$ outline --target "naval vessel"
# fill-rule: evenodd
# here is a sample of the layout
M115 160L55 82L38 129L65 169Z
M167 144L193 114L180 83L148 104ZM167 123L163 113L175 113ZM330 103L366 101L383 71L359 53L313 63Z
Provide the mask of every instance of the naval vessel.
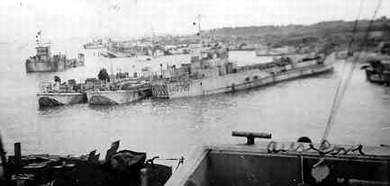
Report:
M366 78L369 82L381 84L390 85L390 42L383 42L379 44L378 48L378 52L374 53L374 56L373 56L364 63L367 63L360 68L366 69L365 70L366 74Z
M78 84L73 80L68 80L68 82L61 83L61 81L56 79L54 83L48 82L42 82L40 85L40 92L37 93L38 101L40 107L46 107L55 106L68 105L85 103L87 99L85 92L83 90L83 86L82 84Z
M286 55L267 63L261 63L244 66L239 66L228 60L228 49L221 45L215 44L215 45L194 49L189 64L183 64L178 69L174 66L168 70L171 75L158 81L152 81L152 91L153 97L160 98L173 98L206 95L229 92L233 92L262 86L287 80L327 72L333 70L332 62L325 60L325 55L315 54L302 54Z
M39 31L36 37L37 38L36 55L32 56L27 59L26 60L25 64L26 70L27 73L36 72L54 72L63 71L70 68L76 68L74 67L84 66L84 54L80 53L78 55L76 60L76 58L68 59L66 55L59 53L60 54L51 55L50 45L47 43L43 43L40 41L41 33Z
M86 91L87 98L89 104L94 105L107 105L122 104L129 103L143 99L151 96L150 86L148 82L137 79L123 79L119 81L109 83L109 86L102 87L96 88L92 90Z

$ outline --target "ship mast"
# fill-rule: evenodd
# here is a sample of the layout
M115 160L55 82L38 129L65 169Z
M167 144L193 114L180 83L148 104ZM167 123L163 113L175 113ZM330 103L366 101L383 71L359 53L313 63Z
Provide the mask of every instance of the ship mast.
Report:
M201 16L199 13L197 17L198 27L198 34L200 37L201 29Z
M357 30L358 20L359 20L362 9L362 5L364 1L365 0L361 0L360 3L357 17L354 23L353 31L352 32L352 36L347 48L347 52L348 56L352 56L353 55L353 51L352 46L355 40Z
M153 44L154 44L156 39L155 40L156 36L153 25L151 25L151 35L152 33L151 38Z
M199 36L199 42L201 42L201 16L198 12L198 15L196 17L194 23L193 21L193 26L197 26L197 31L196 35Z
M41 31L37 32L37 33L35 37L36 39L36 43L38 47L41 46L42 42L41 44Z

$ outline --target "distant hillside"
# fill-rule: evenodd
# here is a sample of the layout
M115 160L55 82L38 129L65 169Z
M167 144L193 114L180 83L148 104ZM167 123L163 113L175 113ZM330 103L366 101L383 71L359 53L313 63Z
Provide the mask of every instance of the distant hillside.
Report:
M230 27L221 28L202 32L203 37L209 37L213 34L216 39L231 43L262 44L267 44L272 46L287 45L308 45L315 44L319 42L331 42L339 46L346 46L351 39L352 38L355 21L344 21L340 20L338 21L332 21L322 22L310 25L298 25L276 26L259 26L237 27L234 28ZM375 45L381 41L390 41L390 19L383 17L372 22L369 36L368 45ZM357 25L356 34L357 42L355 44L362 40L367 30L370 20L360 20Z

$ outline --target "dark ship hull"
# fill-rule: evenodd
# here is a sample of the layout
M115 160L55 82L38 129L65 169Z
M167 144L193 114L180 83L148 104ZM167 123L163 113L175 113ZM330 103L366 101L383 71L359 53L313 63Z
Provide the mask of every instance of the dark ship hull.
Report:
M368 61L369 64L362 67L363 68L365 69L366 77L366 79L370 82L380 84L385 84L390 85L390 61L385 59L381 59L383 60L374 60Z
M74 67L84 66L84 60L77 60L73 59L75 60L59 61L35 61L27 60L26 63L26 71L27 73L38 72L58 72L66 70L70 68L76 68Z
M85 103L87 99L86 94L84 93L76 92L72 93L68 93L64 92L65 93L58 92L56 93L39 93L37 94L39 106L42 107L56 106L65 105L78 104Z
M378 73L371 69L366 69L366 79L370 82L380 84L386 84L390 85L390 72Z

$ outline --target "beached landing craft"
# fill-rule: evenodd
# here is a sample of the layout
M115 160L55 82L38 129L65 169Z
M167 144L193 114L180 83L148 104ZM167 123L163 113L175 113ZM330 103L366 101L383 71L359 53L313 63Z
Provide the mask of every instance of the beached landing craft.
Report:
M152 82L152 91L153 97L162 98L171 98L195 96L207 95L249 89L300 77L317 74L333 70L332 62L326 61L322 55L303 55L299 54L284 56L271 62L238 67L233 63L228 60L228 49L217 45L212 47L202 47L194 51L191 57L191 63L182 65L180 68L175 68L171 69L172 73L171 77L158 81Z

